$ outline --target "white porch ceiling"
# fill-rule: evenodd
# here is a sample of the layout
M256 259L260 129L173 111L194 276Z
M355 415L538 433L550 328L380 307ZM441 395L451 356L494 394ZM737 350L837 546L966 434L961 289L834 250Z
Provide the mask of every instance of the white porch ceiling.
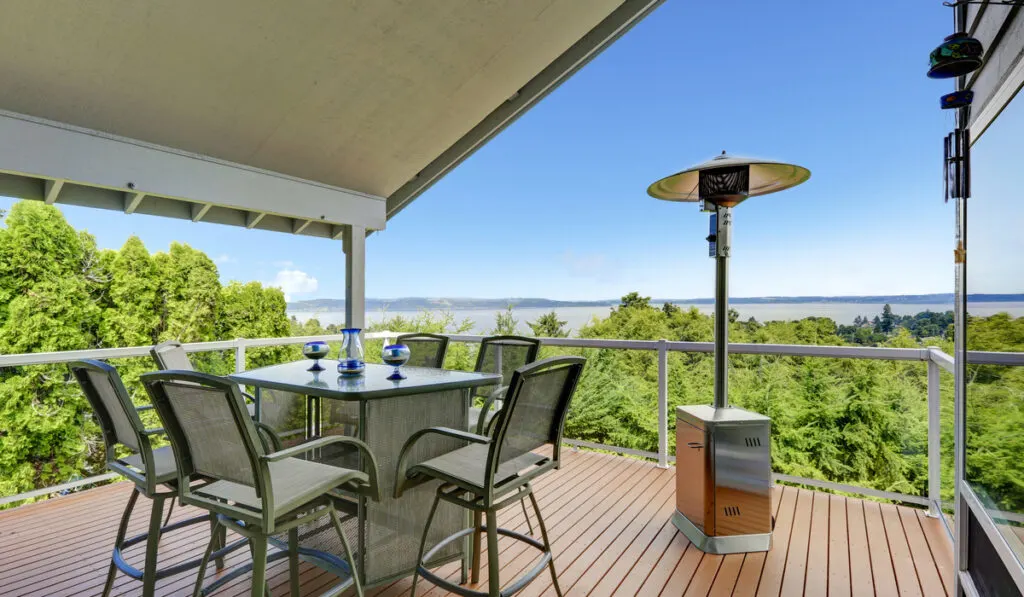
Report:
M133 180L132 171L98 180L81 180L60 172L60 162L33 171L31 163L0 167L9 176L38 175L41 199L61 180L120 193L129 179L145 194L137 209L158 197L200 206L186 209L193 220L208 205L239 212L219 219L251 223L261 213L283 219L272 228L335 237L333 225L353 224L376 228L655 7L661 0L317 1L201 0L6 0L0 24L0 110L69 125L80 134L93 131L157 149L166 148L223 167L242 166L298 184L309 182L338 193L338 201L363 202L364 217L348 221L337 210L297 209L283 195L269 210L265 199L253 206L242 193L221 198L146 187L147 179ZM0 191L10 192L16 185L0 180ZM269 225L276 219L263 216L254 227ZM324 225L302 225L312 219Z

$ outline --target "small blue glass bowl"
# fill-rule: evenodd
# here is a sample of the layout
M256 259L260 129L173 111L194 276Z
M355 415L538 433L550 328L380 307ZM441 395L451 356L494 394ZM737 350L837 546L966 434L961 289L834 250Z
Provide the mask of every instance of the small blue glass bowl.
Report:
M302 352L305 357L314 360L313 365L306 371L317 372L325 371L325 368L319 364L319 359L326 357L329 352L329 345L323 341L312 341L307 343L303 347Z
M407 378L400 372L400 367L406 363L411 358L411 351L406 345L400 344L396 344L383 347L382 358L383 363L394 367L393 373L386 378L389 380L401 380Z

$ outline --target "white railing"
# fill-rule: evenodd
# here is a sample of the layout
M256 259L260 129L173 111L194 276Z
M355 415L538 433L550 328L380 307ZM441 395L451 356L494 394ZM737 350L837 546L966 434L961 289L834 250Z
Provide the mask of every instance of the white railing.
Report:
M927 363L928 441L928 497L876 490L840 483L780 474L774 474L775 480L928 506L931 515L940 513L941 469L940 370L953 371L953 358L936 347L914 348L889 348L837 346L758 344L730 344L730 354L789 356L828 358L917 361ZM713 353L714 343L659 340L629 340L562 338L542 338L544 346L578 348L657 351L658 358L658 452L652 452L571 439L564 440L570 445L655 459L662 468L674 461L668 450L669 427L668 352ZM84 359L107 359L149 356L150 346L6 355L0 355L0 367L64 363ZM303 344L311 340L342 341L341 334L297 337L245 339L184 344L187 353L234 350L236 372L245 370L246 348ZM13 496L0 498L1 505L103 481L109 478L109 473ZM1024 353L969 352L969 363L1011 366L1024 366ZM477 343L486 336L449 334L451 341ZM388 340L397 336L395 332L369 332L365 338Z

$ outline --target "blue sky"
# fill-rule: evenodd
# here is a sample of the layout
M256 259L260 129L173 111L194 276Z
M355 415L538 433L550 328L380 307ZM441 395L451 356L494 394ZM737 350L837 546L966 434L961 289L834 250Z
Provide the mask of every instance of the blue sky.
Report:
M732 296L926 293L952 291L953 205L941 202L941 139L952 127L951 115L938 109L938 97L952 85L925 78L928 52L950 31L951 14L939 1L902 0L881 6L832 2L737 0L706 2L671 0L419 199L368 240L367 294L374 297L425 296L609 298L635 290L658 297L704 297L713 293L713 263L706 255L707 218L696 206L655 201L644 194L650 182L724 151L788 161L809 167L813 178L800 188L747 201L735 212ZM131 233L140 236L151 251L165 250L174 239L202 249L217 261L223 279L284 283L292 299L344 296L344 266L340 242L65 206L64 212L74 226L90 230L103 247L118 248ZM992 257L993 266L973 274L974 291L1020 292L1021 257L997 258L1006 243L1022 244L1005 209L990 205L978 215L991 231L977 250ZM997 166L1014 163L1007 153L1024 127L1020 106L1012 106L978 145L975 195L1004 196L1009 187Z

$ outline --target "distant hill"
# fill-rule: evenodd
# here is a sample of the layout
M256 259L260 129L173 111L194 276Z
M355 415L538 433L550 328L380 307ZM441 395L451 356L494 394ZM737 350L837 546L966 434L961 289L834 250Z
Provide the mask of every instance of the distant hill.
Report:
M434 310L500 310L511 304L516 308L535 308L598 307L619 305L619 299L611 299L587 301L563 301L540 298L444 298L405 297L391 299L367 298L367 310L414 311L423 309ZM731 304L774 304L831 303L953 304L953 293L934 294L906 295L762 297L730 297ZM313 299L288 303L288 310L300 312L335 311L344 310L344 299ZM970 302L1024 302L1024 294L972 294L968 297ZM714 298L666 299L652 299L652 304L673 303L681 305L710 304L714 302Z

